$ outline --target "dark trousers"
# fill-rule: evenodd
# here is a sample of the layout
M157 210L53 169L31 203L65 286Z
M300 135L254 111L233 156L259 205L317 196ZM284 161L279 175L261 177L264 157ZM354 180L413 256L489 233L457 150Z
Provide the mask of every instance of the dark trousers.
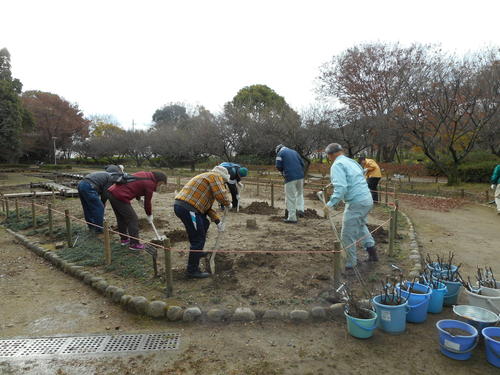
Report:
M377 203L379 202L378 191L378 184L381 178L377 177L369 177L367 180L368 186L371 192L372 196L374 202Z
M127 234L133 237L138 238L139 236L139 230L138 219L137 215L132 207L130 203L126 203L114 197L112 193L109 194L109 199L117 220L118 230L120 233ZM137 239L130 238L130 244L135 244L140 242ZM129 237L125 235L120 235L121 239L124 240L128 239Z
M98 233L103 233L104 208L104 204L102 202L99 194L88 181L81 181L78 185L79 198L80 198L84 213L85 220L92 224L87 224L89 229Z
M236 184L232 184L226 183L231 194L232 200L232 205L235 209L236 208L238 204L238 200L237 196L238 194L238 190Z
M190 250L203 250L205 245L206 237L210 223L206 214L200 214L190 210L185 207L175 204L174 205L174 213L183 223L186 229L190 243ZM194 252L190 251L188 261L187 272L191 273L199 271L199 266L200 258L207 254L203 252Z

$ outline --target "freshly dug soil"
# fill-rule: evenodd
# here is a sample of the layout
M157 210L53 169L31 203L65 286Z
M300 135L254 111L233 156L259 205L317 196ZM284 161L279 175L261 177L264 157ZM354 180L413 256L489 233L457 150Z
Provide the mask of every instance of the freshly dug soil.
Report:
M304 218L307 219L321 219L322 217L318 215L317 211L313 209L306 209L304 212Z
M376 231L372 233L372 235L377 243L388 243L388 231L386 230L382 227L381 227L376 230ZM379 226L368 224L367 226L370 232L371 232L377 228Z
M276 208L271 207L267 202L259 202L255 201L257 202L252 202L251 204L244 208L240 208L240 212L248 214L249 214L272 215L277 213L278 209Z
M472 336L470 333L464 330L457 328L444 328L443 330L454 336Z
M186 231L185 230L177 229L167 232L166 233L167 237L171 240L172 243L186 241L188 241L188 236Z
M160 234L161 234L161 229L165 228L168 224L168 221L157 217L156 218L155 216L154 221L155 226ZM148 222L146 218L140 218L138 221L139 229L142 231L151 229L151 225Z
M396 306L401 304L399 302L398 304L397 298L394 300L393 301L391 297L390 299L385 300L381 300L381 303L388 306Z
M361 319L371 319L372 317L372 316L369 311L363 309L359 309L361 310L347 311L347 312L351 317Z

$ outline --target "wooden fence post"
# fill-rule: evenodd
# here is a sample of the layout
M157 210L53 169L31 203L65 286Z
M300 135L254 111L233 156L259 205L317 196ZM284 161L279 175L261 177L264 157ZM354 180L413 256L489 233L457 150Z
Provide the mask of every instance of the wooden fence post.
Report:
M399 201L397 198L395 201L395 207L394 224L394 236L395 240L397 238L398 226L398 221L399 205Z
M5 199L3 195L4 194L1 194L2 210L2 212L5 212L5 201L4 201Z
M271 207L275 208L274 207L274 202L275 204L274 197L274 184L275 183L271 182Z
M395 215L395 211L394 209L390 211L389 233L389 243L388 254L389 256L393 256L394 248L394 237L395 239L394 232Z
M36 211L35 204L35 200L33 199L31 203L32 213L32 224L33 228L36 228L37 224Z
M165 266L165 273L166 287L165 292L167 297L169 297L173 296L173 277L172 273L171 252L171 245L170 240L171 239L167 238L163 241L164 252Z
M55 204L55 192L56 191L52 190L52 203Z
M177 186L177 190L180 191L181 187L181 179L180 175L178 176L177 176L176 180Z
M341 265L341 245L339 241L335 241L334 243L333 264L333 285L335 290L336 290L340 287Z
M19 211L19 206L18 201L19 200L15 199L15 205L16 215L16 219L18 222L20 218Z
M8 218L10 213L9 208L9 200L7 197L5 200L5 205L6 217Z
M52 204L50 203L48 203L48 219L49 233L49 237L52 238L53 236L53 226L52 209Z
M110 240L110 236L108 222L104 221L103 227L104 234L103 238L104 242L104 250L105 264L109 266L112 262L112 258Z
M463 188L462 187L461 191L460 195L461 193L461 198L464 199L465 197L465 192Z
M388 205L388 181L386 178L385 191L385 205Z
M69 210L67 209L66 208L65 213L66 228L67 236L67 241L68 247L72 248L72 234L71 221L69 215Z
M487 190L486 191L485 190L486 200L488 204L490 200L489 195L489 190Z
M260 176L258 171L257 174L257 182L256 195L259 196L260 194Z

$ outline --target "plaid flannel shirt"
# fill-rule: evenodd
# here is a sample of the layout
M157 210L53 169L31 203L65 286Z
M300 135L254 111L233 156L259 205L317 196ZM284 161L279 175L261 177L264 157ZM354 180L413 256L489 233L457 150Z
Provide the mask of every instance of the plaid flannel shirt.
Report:
M224 206L229 206L230 202L227 197L227 190L223 178L218 173L210 172L206 172L192 178L175 197L175 199L185 201L202 213L206 214L214 221L221 220L212 207L215 200Z

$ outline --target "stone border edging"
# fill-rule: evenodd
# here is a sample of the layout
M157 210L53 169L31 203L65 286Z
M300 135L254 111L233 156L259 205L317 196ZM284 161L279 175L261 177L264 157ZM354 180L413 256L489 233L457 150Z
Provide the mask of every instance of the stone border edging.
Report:
M407 222L409 227L410 247L410 252L409 259L413 261L413 268L409 273L409 277L414 278L412 277L417 277L420 273L422 269L422 260L420 252L418 243L417 236L413 223L407 214L400 210L398 212L405 218Z
M188 307L184 309L179 306L169 306L165 301L150 301L143 296L134 296L127 294L125 290L113 285L109 285L107 281L101 277L97 277L82 267L66 261L61 258L53 251L47 250L35 243L29 241L25 236L4 227L7 232L11 234L30 250L39 256L45 259L64 272L82 281L113 302L120 305L126 311L140 315L145 315L157 319L163 319L173 322L192 322L196 321L221 322L250 322L259 320L264 321L289 321L297 323L304 322L322 322L344 319L344 304L339 302L328 307L316 306L309 310L297 309L287 312L272 309L262 310L253 310L247 307L238 307L233 311L223 308L219 309L213 308L204 312L198 307Z

